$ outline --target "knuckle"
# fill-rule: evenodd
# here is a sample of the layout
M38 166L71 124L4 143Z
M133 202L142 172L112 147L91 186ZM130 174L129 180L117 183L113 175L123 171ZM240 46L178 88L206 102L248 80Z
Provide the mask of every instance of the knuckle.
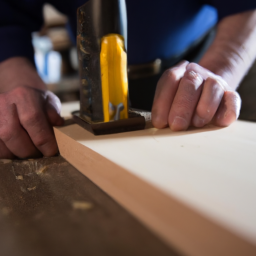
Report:
M49 148L55 143L55 139L53 134L51 130L47 131L46 130L42 130L38 132L37 133L37 134L33 136L33 140L34 144L38 147L44 147Z
M219 81L213 78L209 77L208 77L206 81L205 86L207 85L207 87L208 87L212 90L214 90L223 89L223 88L219 82L217 82Z
M28 89L26 87L20 86L21 87L17 87L10 92L15 93L15 95L19 95L22 96L26 94Z
M220 100L222 99L225 91L224 87L215 80L211 79L213 80L207 80L204 86L203 90L207 92L207 98L203 99L206 101L209 101Z
M218 75L216 79L211 78L216 82L216 83L221 90L226 91L229 87L228 83L223 79L220 77Z
M22 125L26 127L29 126L33 127L34 126L41 122L42 118L42 116L40 112L36 111L28 113L24 118L23 117L21 124L22 122Z
M169 69L164 72L165 75L169 81L175 81L179 79L177 72L178 68L174 67L176 68Z
M211 119L216 111L216 110L218 107L219 106L214 107L216 106L213 107L207 104L202 104L198 105L196 110L197 114L200 118L203 118L207 120Z
M200 66L196 63L192 62L188 64L187 67L188 70L195 70L199 68Z
M28 93L26 92L26 88L25 88L21 86L19 87L17 87L13 89L6 94L6 100L9 104L10 103L22 100L27 98Z
M193 99L193 97L198 91L199 85L201 84L199 84L193 80L189 80L191 81L189 82L184 83L184 92L186 96L186 98L191 99L189 98Z
M184 78L189 82L186 84L190 84L192 85L197 89L201 84L202 86L203 81L204 81L201 75L193 70L187 70L184 75Z
M214 85L210 88L213 94L213 96L220 98L223 98L225 92L225 88L218 83Z
M34 142L37 147L41 147L46 146L49 144L49 147L51 143L51 139L47 136L36 136L38 137L34 139Z
M188 97L184 97L183 99L177 102L176 101L175 107L178 113L179 112L181 114L187 115L188 113L193 112L194 108L192 106L193 101Z
M37 148L46 156L52 156L56 154L58 150L57 147L56 141L55 141L54 137L48 136L38 136L38 137L34 139L34 143Z

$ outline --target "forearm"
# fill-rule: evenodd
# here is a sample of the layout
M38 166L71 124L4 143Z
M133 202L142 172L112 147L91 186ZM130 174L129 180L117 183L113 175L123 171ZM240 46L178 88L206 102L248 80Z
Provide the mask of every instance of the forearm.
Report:
M256 10L234 15L227 17L221 21L218 25L216 37L213 43L201 60L199 64L214 73L221 76L229 85L232 89L236 89L244 76L254 61L256 57Z

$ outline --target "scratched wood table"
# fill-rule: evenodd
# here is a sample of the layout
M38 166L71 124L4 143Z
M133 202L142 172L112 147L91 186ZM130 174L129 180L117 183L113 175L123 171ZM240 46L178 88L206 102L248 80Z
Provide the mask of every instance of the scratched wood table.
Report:
M29 161L20 161L0 160L0 256L38 256L105 255L169 255L174 256L179 255L165 245L121 207L96 186L61 157L55 157Z
M178 256L179 254L166 245L135 219L131 215L61 157L53 157L34 160L18 161L0 160L0 256L39 256L102 255L106 256L111 255L141 255L161 255ZM242 96L244 104L241 114L242 119L256 121L256 64L245 79L239 90ZM79 106L75 102L71 108L75 109ZM67 113L70 109L64 106L63 111Z

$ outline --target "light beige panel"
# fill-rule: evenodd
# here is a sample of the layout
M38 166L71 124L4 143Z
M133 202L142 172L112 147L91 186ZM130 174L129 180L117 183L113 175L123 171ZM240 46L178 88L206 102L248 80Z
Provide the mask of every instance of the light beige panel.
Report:
M153 128L141 131L102 136L94 136L77 125L73 125L56 129L55 131L61 155L127 209L164 240L182 252L188 255L226 255L256 255L256 124L238 121L228 128L219 129L211 126L202 129L176 133L172 132L168 129L158 130Z

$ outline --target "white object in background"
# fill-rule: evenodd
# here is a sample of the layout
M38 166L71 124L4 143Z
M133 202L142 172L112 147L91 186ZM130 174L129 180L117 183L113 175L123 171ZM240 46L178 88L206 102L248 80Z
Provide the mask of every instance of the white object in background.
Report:
M38 73L42 79L45 83L56 83L60 81L61 75L61 68L62 58L60 53L55 51L51 51L46 53L39 51L35 50L35 60L36 66Z
M39 75L45 83L46 81L47 83L47 77L44 71L45 65L45 54L43 52L39 51L36 48L35 51L34 58L35 62L37 71Z
M35 49L35 62L38 73L45 83L56 83L60 81L61 75L61 67L62 59L60 53L55 51L52 51L53 47L52 43L50 38L46 36L41 36L37 33L33 33L32 36L32 42Z
M56 83L60 81L61 75L61 66L62 60L60 52L52 51L48 53L47 56L48 77L48 83Z
M41 52L46 53L52 50L53 48L53 46L51 40L48 36L40 36L37 32L33 32L35 33L32 33L32 42L35 49Z
M79 66L78 60L77 49L78 48L74 47L70 50L70 58L71 64L73 69L78 70L79 68L78 64Z

